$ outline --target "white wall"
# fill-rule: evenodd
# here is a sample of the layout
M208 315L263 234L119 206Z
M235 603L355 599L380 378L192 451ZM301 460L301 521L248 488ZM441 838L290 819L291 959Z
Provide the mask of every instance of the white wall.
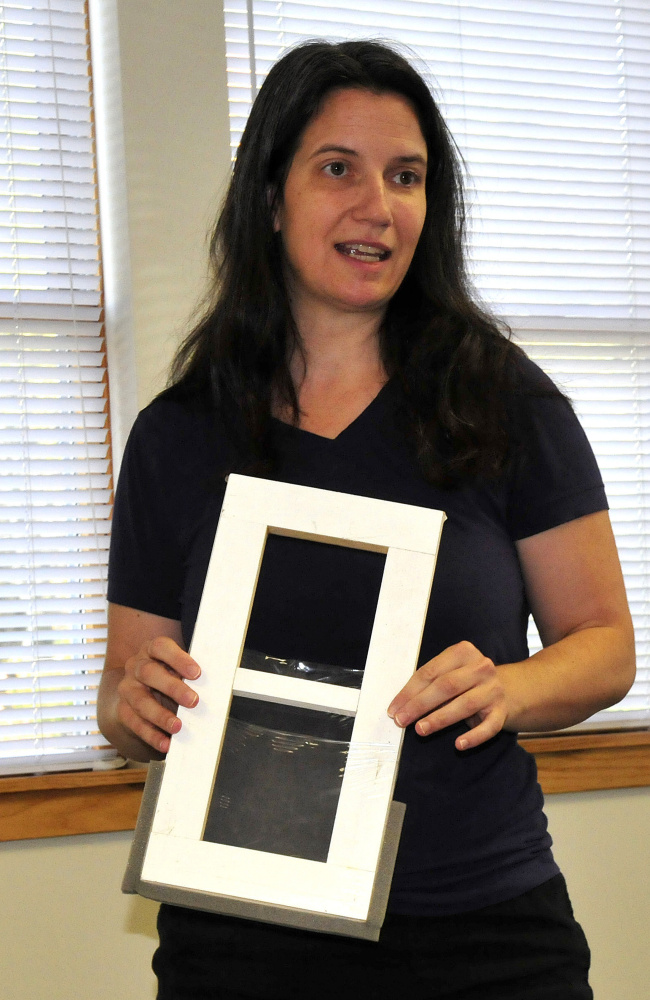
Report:
M94 82L109 118L107 129L98 133L100 177L115 195L113 224L102 231L104 246L116 249L117 258L108 272L109 361L121 371L111 385L115 436L122 442L133 414L163 386L166 367L204 284L207 234L222 195L230 165L223 17L218 0L90 0L94 26L102 32L102 53L108 75L103 79ZM0 919L0 997L5 1000L146 1000L155 996L155 982L149 966L155 943L155 903L121 895L120 888L131 836L119 833L0 844L0 882L3 902Z
M206 270L206 240L223 193L230 166L230 157L223 18L220 2L210 0L117 0L120 56L135 351L139 406L145 405L164 384L166 370L173 351L204 286Z
M125 145L127 240L133 309L132 329L139 404L144 405L162 384L164 370L203 281L206 232L228 170L229 156L221 12L219 0L96 0L108 16L116 5L118 15ZM0 918L0 994L14 1000L148 1000L156 995L149 963L155 944L155 903L121 895L119 888L128 852L130 834L103 834L1 845L0 880L4 895ZM565 870L577 913L592 942L596 1000L646 1000L650 978L650 893L646 885L649 870L650 788L552 797L547 806L558 857Z
M592 951L592 984L596 1000L646 1000L650 995L650 878L650 788L640 788L548 796L546 809L556 857L565 874L576 915L586 932Z
M156 943L155 921L158 905L139 897L121 896L120 886L126 863L131 836L128 832L19 842L0 845L0 870L3 905L0 911L0 995L5 1000L154 1000L157 984L149 965Z
M128 854L130 834L116 833L3 844L0 850L0 884L3 890L3 906L0 912L0 995L16 1000L149 1000L155 997L155 981L149 966L156 943L155 926L156 905L147 899L121 896L119 889ZM566 876L577 916L585 929L593 951L593 984L596 1000L647 1000L650 977L650 951L648 944L650 905L647 876L650 869L650 788L551 796L546 804L557 856Z

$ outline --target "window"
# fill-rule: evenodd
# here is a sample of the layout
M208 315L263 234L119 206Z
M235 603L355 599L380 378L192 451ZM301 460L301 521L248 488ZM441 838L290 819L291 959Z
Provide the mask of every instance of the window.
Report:
M509 322L522 345L572 397L598 457L608 491L637 636L638 676L634 689L621 704L596 716L590 726L647 725L650 720L650 431L650 218L646 207L650 182L650 10L644 0L402 0L333 0L327 4L270 0L225 0L225 16L232 147L235 151L254 93L271 65L288 47L306 38L386 38L407 46L432 85L467 164L473 224L471 257L478 290Z
M0 9L0 91L2 99L0 226L0 616L0 773L69 768L116 756L98 733L95 717L96 690L105 650L105 583L111 496L110 441L96 191L94 136L87 5L81 0L37 0L31 3L4 3Z

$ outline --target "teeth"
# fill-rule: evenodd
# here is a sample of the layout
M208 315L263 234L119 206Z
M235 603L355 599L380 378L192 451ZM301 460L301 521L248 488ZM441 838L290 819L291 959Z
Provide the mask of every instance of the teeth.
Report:
M386 250L380 250L373 246L361 243L341 243L336 245L336 249L341 253L361 259L373 261L379 261L384 260L390 255L390 251Z

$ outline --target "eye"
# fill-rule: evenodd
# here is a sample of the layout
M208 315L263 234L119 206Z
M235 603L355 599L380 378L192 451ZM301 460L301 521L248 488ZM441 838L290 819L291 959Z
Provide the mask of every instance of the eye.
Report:
M343 177L347 171L347 168L345 163L341 161L333 161L325 166L324 169L330 176L337 177Z
M420 175L414 171L409 169L405 169L398 172L393 178L398 185L407 187L417 185L420 181Z

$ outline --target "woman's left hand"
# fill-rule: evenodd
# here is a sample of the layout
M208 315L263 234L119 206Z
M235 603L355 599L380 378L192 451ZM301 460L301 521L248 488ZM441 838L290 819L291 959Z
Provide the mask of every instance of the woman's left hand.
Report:
M389 705L388 713L401 728L416 722L416 732L425 736L466 719L470 729L455 740L458 751L481 745L502 730L532 732L556 730L572 726L622 698L634 680L634 635L613 535L607 512L596 512L516 542L528 598L544 647L523 661L496 665L467 641L449 647L422 666Z
M470 727L468 732L458 737L455 744L458 750L466 750L477 746L495 736L503 727L507 717L505 692L495 665L470 642L464 641L451 646L419 668L389 706L388 713L401 728L416 722L415 729L419 735L425 736L465 720Z

